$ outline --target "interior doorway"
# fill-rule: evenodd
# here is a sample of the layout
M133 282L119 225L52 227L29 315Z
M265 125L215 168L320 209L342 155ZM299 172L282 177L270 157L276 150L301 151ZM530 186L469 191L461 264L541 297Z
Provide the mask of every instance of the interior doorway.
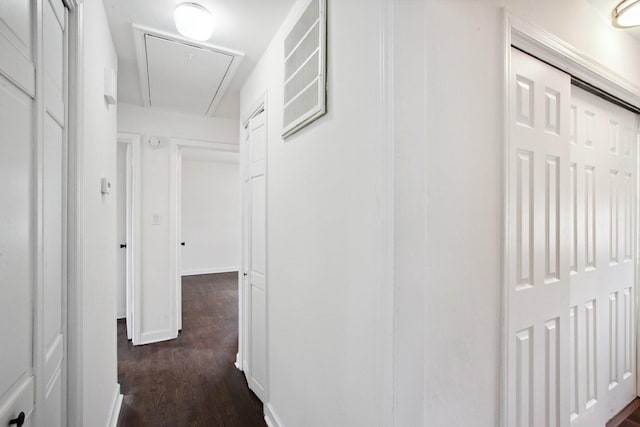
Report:
M140 201L140 136L122 133L117 135L117 170L115 186L117 215L116 219L117 247L116 271L117 307L116 318L126 323L127 340L132 340L134 346L140 343L140 276L140 268L141 256L140 252L141 220L139 213Z
M238 272L240 252L240 217L239 160L238 147L233 145L183 140L171 140L171 163L170 192L170 223L172 271L171 275L175 281L172 298L174 302L172 315L175 335L182 330L183 308L183 277L219 273Z
M130 205L128 184L130 180L130 174L129 169L131 165L129 144L117 142L117 181L116 185L117 203L117 242L119 251L117 257L117 303L116 314L118 320L122 320L126 321L127 339L132 340L132 319L130 315L131 298L129 272L132 267L127 265L128 253L127 243L131 241L127 237L127 233L131 228L130 219L132 218L127 213Z

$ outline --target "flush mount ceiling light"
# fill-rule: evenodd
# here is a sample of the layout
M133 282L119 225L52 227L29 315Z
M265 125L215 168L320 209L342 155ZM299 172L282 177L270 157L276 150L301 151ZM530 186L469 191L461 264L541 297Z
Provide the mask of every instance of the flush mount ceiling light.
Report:
M614 27L625 28L640 26L640 0L623 0L615 7L612 13L612 19Z
M184 3L177 6L174 12L174 18L177 30L184 36L191 39L199 41L207 41L211 36L214 29L214 21L211 12L201 5L193 3Z

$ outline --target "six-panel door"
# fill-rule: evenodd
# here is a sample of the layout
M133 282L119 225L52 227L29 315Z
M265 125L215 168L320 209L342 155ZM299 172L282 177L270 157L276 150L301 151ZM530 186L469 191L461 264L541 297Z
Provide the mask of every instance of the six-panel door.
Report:
M2 135L0 146L0 198L3 202L0 217L0 335L3 350L0 368L0 425L7 425L24 411L27 425L65 426L65 307L66 293L65 277L66 155L66 84L65 80L67 11L61 0L0 2L0 127ZM36 82L41 75L42 84Z
M508 185L508 261L507 425L515 426L602 426L636 396L634 320L635 316L634 285L636 174L636 115L571 85L570 76L513 48L511 53Z

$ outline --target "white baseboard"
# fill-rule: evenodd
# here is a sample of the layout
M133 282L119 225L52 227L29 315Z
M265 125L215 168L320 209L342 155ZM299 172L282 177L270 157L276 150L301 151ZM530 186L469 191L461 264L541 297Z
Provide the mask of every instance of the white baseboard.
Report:
M183 270L181 274L183 276L188 276L208 274L223 273L236 272L240 271L238 266L233 266L231 267L220 267L200 269Z
M266 423L268 427L284 427L284 426L280 419L276 414L271 404L267 403L264 406L264 418Z
M123 396L120 392L120 386L117 382L114 392L114 394L111 405L111 409L109 419L106 427L116 427L121 409L123 400Z
M160 330L147 332L142 333L140 337L140 343L135 345L142 345L165 341L177 338L177 336L170 330Z

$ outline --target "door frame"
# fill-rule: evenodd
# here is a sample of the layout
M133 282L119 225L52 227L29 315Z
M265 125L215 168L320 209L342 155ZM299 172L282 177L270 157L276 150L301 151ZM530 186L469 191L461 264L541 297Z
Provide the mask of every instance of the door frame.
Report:
M507 415L508 403L507 388L508 374L507 370L508 350L508 304L509 268L508 264L510 235L509 230L509 149L510 145L509 118L511 55L512 46L577 78L635 107L640 107L640 87L635 85L610 69L600 64L555 36L533 25L510 13L507 9L503 9L503 47L502 104L503 141L502 146L502 197L501 218L502 232L501 241L502 249L501 264L502 278L501 293L500 398L500 426L507 427ZM636 275L634 286L637 302L638 276L638 203L639 197L637 192L636 197L636 261L635 265ZM639 389L640 381L638 346L638 304L636 304L636 378Z
M185 139L173 138L169 140L169 219L169 255L170 265L169 271L170 283L174 282L170 287L170 321L172 337L177 337L179 332L182 328L182 289L181 285L182 271L181 252L178 247L181 237L182 205L182 181L181 177L182 165L182 148L191 148L222 152L239 153L239 147L234 144Z
M126 211L126 242L127 246L126 265L126 314L127 330L131 329L133 333L131 338L134 345L141 344L141 270L142 266L141 247L142 218L141 213L141 135L126 133L117 133L117 143L127 144L126 163L126 198L127 202ZM133 323L130 327L129 322Z
M267 148L269 139L268 112L268 93L266 92L250 105L253 105L241 116L240 129L240 165L241 201L241 233L240 256L240 266L238 288L239 319L238 326L238 351L235 364L238 369L250 376L249 349L249 341L251 336L250 297L248 281L242 274L248 270L247 262L245 258L247 233L246 226L247 216L245 186L245 175L249 168L247 142L249 121L254 117L264 111L265 117L265 130L267 137ZM267 294L267 303L265 308L266 318L266 345L268 349L268 291ZM265 289L268 285L268 251L265 255ZM265 211L265 246L268 246L268 215ZM265 186L268 182L268 156L265 156ZM268 185L265 191L265 197L268 202ZM267 367L269 358L266 354ZM268 387L265 391L268 397Z
M81 209L83 193L83 183L81 179L83 166L82 157L83 150L84 106L84 73L83 69L84 29L83 23L84 5L79 0L65 0L64 2L68 9L68 54L67 80L69 87L67 109L68 185L67 198L67 290L66 307L67 329L66 352L67 381L66 400L68 425L83 425L83 376L82 363L84 350L83 333L83 311L82 232L83 213Z

